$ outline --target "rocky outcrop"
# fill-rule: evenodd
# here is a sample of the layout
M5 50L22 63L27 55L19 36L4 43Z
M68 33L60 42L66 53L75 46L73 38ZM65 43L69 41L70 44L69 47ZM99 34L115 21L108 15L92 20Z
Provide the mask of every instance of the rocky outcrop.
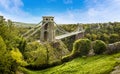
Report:
M120 65L118 66L116 66L112 72L109 74L120 74Z
M120 42L115 42L117 43L110 44L108 45L107 50L105 53L111 54L115 53L120 52Z

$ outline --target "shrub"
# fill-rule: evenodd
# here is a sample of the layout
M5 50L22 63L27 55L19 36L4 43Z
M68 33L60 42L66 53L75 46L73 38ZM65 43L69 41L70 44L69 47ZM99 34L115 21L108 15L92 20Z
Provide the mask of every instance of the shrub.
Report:
M74 56L81 55L79 56L87 55L88 54L90 49L91 49L91 41L88 39L80 39L76 41L75 41L73 45L73 49L72 53Z
M23 56L21 52L20 53L19 49L15 48L17 49L13 48L15 49L12 49L10 53L11 53L11 55L12 59L16 61L16 63L22 66L24 66L28 64L23 60Z
M92 45L93 47L94 52L95 54L99 54L103 53L106 49L107 48L106 44L102 41L101 40L97 40L95 41L94 41Z

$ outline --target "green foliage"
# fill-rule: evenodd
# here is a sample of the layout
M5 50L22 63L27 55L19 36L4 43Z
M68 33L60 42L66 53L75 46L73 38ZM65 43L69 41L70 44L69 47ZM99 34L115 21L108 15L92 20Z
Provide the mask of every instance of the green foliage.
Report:
M6 51L6 45L4 41L0 35L0 55L4 54Z
M12 49L10 53L11 53L11 57L14 58L12 59L16 61L16 63L22 66L26 66L28 64L23 60L23 56L22 53L18 50L20 49L15 48L17 49Z
M32 42L28 44L27 43L25 50L25 52L33 51L37 50L37 47L38 49L40 44L37 42Z
M85 35L85 37L91 40L91 34L89 33Z
M117 34L111 34L110 37L110 43L113 43L119 41L119 35Z
M38 59L36 58L39 57L38 55L43 53L38 52L42 50L45 51L46 51L46 48L37 42L33 42L28 44L27 43L24 53L24 57L28 63L32 63L36 60L34 59Z
M16 70L18 65L17 64L15 61L16 60L13 60L10 54L10 52L9 54L8 52L0 56L0 73L5 74L14 74Z
M72 53L78 55L83 55L81 56L86 55L87 55L89 51L91 48L91 41L88 39L80 39L76 41L75 41L73 45L73 49Z
M92 43L93 49L95 53L96 54L100 54L106 51L107 46L106 45L103 41L99 40L97 40Z
M75 58L76 56L75 57L73 53L70 54L62 57L62 62L67 62Z
M72 51L73 44L75 40L75 36L71 36L63 39L62 40L65 44L70 52L71 51Z
M10 55L10 54L6 49L6 45L4 41L0 35L0 72L4 74L10 74L15 72L16 68L16 66L17 66L15 62Z
M104 34L101 34L100 39L101 40L107 43L109 43L109 38L110 40L109 34L108 36L105 32Z
M15 24L11 24L13 23L9 21L8 25L7 22L3 23L0 23L0 35L3 39L4 40L7 47L8 50L9 48L9 50L13 48L11 47L16 47L17 46L16 39L15 41L16 37L20 36L17 34L19 33L15 26L13 25Z
M0 73L5 74L11 74L15 73L15 70L16 72L18 66L22 66L26 64L26 63L23 59L22 54L19 52L19 49L17 49L17 47L20 48L21 52L25 52L23 50L25 48L25 41L21 39L20 41L19 36L19 32L17 28L12 22L13 21L8 20L8 21L1 20L3 21L0 21Z
M47 42L43 44L37 43L39 42L34 42L27 44L27 45L24 55L25 55L25 59L29 64L27 67L27 68L32 69L40 69L51 66L57 65L61 63L62 56L66 55L68 52L69 54L69 52L64 44L64 43L61 42L63 41L55 41L57 42L53 42L49 43L51 42L47 43Z
M26 45L26 40L23 40L25 39L18 37L20 38L16 38L16 43L18 44L17 48L19 49L22 54L24 53Z
M19 51L18 49L14 49L14 48L18 48L17 47L21 49L23 46L24 48L24 43L20 43L20 40L18 40L19 36L19 32L17 28L12 22L13 21L8 20L6 23L6 21L0 22L0 72L2 72L4 74L10 74L14 73L17 69L18 66L23 66L23 61L22 63L23 57L21 61L20 59L22 55Z
M97 39L97 35L95 34L91 34L91 40L93 41Z
M47 64L48 59L47 58L47 52L45 48L44 47L42 48L38 48L37 51L33 51L32 54L34 54L34 57L37 59L35 59L33 64L36 66ZM35 57L35 56L36 56L37 57Z
M99 23L88 24L85 26L87 27L85 32L86 32L85 38L87 38L91 40L97 40L101 40L108 44L110 43L114 43L115 42L120 41L120 22L116 22L118 23L115 22L113 23L100 23L99 22L100 28L99 29L95 28L98 24ZM96 38L97 35L97 39Z

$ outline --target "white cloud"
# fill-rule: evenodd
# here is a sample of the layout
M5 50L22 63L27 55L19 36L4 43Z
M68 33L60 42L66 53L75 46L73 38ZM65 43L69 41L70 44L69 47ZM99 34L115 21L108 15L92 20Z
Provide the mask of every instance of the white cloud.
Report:
M86 3L88 8L86 11L84 11L80 9L74 9L66 10L65 12L61 13L53 13L55 12L48 14L46 15L49 15L55 16L55 22L58 23L84 23L101 22L118 21L120 21L120 9L119 11L120 4L120 0L106 0L102 1L98 0L84 0L88 3ZM6 16L5 17L13 20L14 21L26 22L35 23L36 23L42 20L41 16L34 16L31 14L22 10L21 7L24 6L23 2L20 0L0 0L0 7L4 8L4 11L0 11L0 15ZM64 3L68 4L73 2L73 0L64 0ZM93 6L91 2L91 1L96 5ZM55 0L49 0L52 1L57 1Z
M60 20L61 23L63 23L62 21L64 21L64 23L81 23L81 22L84 23L88 23L103 22L111 22L109 21L113 22L116 21L120 22L120 7L119 9L120 5L120 0L106 0L101 2L98 0L94 0L95 4L94 6L89 6L89 4L91 5L89 2L88 5L88 9L85 11L80 10L82 9L75 9L69 10L69 12L67 11L66 13L59 15L55 15L59 17L56 17L60 19L56 21L58 22ZM63 17L60 17L61 16Z
M22 10L21 7L25 5L23 4L22 0L0 0L0 7L1 7L5 10L0 11L0 15L3 15L5 18L10 19L13 21L24 22L36 23L39 22L41 17L37 16L34 16L30 14L29 13Z
M21 0L0 0L0 6L4 8L6 12L7 11L11 13L13 12L13 11L17 13L19 10L20 12L20 7L24 5L23 4Z

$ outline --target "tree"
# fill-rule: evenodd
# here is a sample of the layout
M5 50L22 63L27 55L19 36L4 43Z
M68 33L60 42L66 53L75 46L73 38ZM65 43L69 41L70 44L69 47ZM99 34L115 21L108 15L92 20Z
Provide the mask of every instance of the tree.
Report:
M22 54L24 54L26 45L27 44L25 39L23 38L19 38L21 37L17 38L16 39L16 43L18 44L17 48L19 49Z
M119 41L119 35L117 34L111 34L110 37L110 43L113 43Z
M20 64L18 65L23 66L27 65L27 63L23 60L23 56L21 52L20 53L19 49L15 48L13 48L10 52L12 59L15 60L16 64Z
M18 44L21 49L24 48L24 41L21 42L17 41L17 38L19 38L18 31L16 28L16 27L10 20L7 22L4 20L1 21L0 19L0 73L5 74L11 74L15 73L16 70L18 66L18 63L17 63L15 58L12 57L10 52L12 51L10 50L14 51L11 49L17 48ZM16 57L18 53L18 51L16 55L13 56Z
M97 40L92 43L93 49L95 53L96 54L100 54L104 52L105 52L105 51L107 47L107 46L104 42L100 40Z
M18 31L14 25L11 21L9 21L8 25L6 21L6 23L2 22L0 24L0 35L3 39L4 40L8 50L11 50L13 46L14 47L17 47L18 42L17 44L15 39L18 37L19 37L18 32Z
M97 35L96 34L92 34L91 36L92 40L93 41L97 39Z
M108 36L105 32L104 34L101 34L100 39L101 40L105 42L105 43L109 43L109 38L110 40L109 34Z
M6 51L6 45L4 41L0 35L0 55L3 55Z
M0 35L0 72L4 74L9 74L14 73L14 68L16 67L12 64L15 64L13 59L11 57L9 53L6 49L6 45L4 41Z
M85 37L91 40L91 36L90 33L89 33L85 35Z
M72 53L78 55L82 55L80 56L87 55L88 54L90 49L91 49L91 41L88 39L80 39L76 41L75 41L73 45L73 49Z

